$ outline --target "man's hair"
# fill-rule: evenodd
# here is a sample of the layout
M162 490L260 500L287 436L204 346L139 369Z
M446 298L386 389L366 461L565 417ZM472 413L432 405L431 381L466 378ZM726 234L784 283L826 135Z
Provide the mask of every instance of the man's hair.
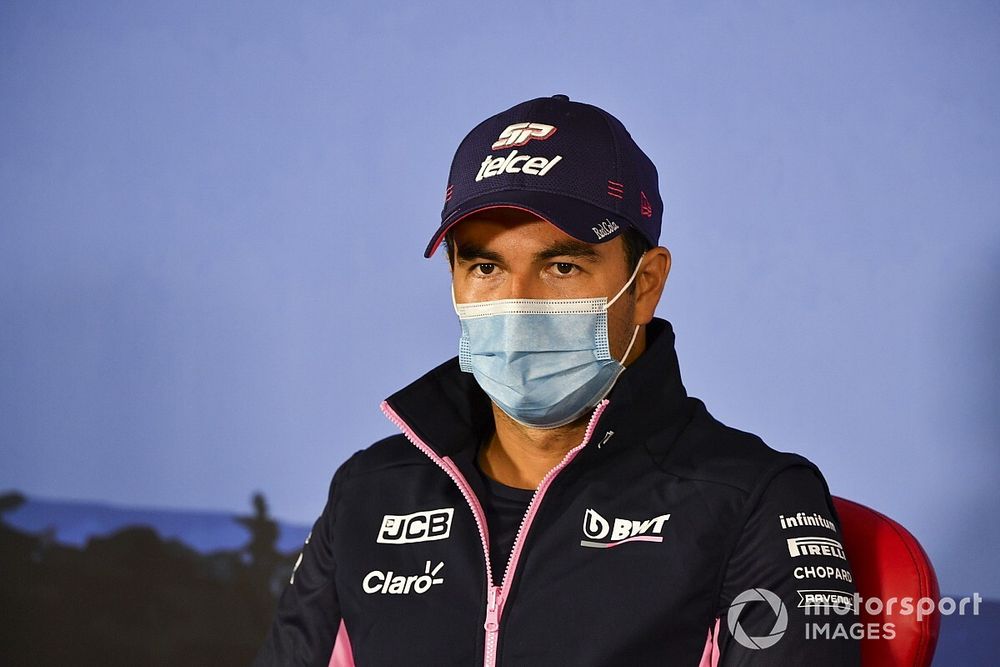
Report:
M630 226L625 228L622 234L627 271L630 276L634 270L644 253L651 249L651 244L646 238L633 227ZM636 287L633 281L628 291L631 292Z
M623 242L627 274L631 275L643 254L651 248L649 241L640 233L632 227L628 225L621 235ZM445 235L444 242L449 263L453 268L454 264L454 251L453 230L449 230ZM634 281L630 286L628 292L632 292L635 286Z

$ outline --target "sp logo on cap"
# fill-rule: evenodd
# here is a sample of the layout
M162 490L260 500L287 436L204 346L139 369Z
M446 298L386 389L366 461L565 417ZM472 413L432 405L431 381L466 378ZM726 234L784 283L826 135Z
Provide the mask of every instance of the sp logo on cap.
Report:
M492 144L491 149L496 150L512 147L523 146L533 139L545 140L554 134L557 128L550 125L538 123L523 122L513 124L504 129L499 136L498 140Z

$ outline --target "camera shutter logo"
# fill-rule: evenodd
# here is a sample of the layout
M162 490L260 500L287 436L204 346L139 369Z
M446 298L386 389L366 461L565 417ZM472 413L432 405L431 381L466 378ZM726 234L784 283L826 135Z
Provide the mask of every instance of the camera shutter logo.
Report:
M754 588L742 592L733 601L728 611L727 618L727 625L735 640L741 645L750 649L764 649L772 646L780 640L787 628L788 622L787 610L779 597L774 593L766 589ZM752 602L766 602L775 614L775 622L768 635L751 637L745 631L739 623L739 618L745 606Z

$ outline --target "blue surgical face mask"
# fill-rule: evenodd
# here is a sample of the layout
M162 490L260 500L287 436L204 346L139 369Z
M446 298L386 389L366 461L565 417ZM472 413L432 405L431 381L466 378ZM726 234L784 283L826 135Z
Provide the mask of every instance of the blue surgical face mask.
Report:
M608 394L624 368L623 364L634 344L640 326L635 327L628 348L620 361L610 356L607 311L635 280L642 258L622 290L609 301L605 297L567 300L515 299L455 304L462 328L459 357L461 370L472 373L480 386L496 405L517 422L535 428L554 428L570 423L598 403Z

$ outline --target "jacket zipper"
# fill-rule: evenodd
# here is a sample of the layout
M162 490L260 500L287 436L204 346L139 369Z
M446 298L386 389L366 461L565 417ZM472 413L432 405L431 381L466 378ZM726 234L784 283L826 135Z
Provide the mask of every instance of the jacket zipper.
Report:
M380 407L388 419L421 451L443 470L457 485L473 514L477 525L485 558L486 579L488 588L485 628L486 635L483 667L495 667L497 647L499 643L499 626L504 603L509 593L525 539L543 498L554 479L590 441L598 421L609 403L605 398L596 407L590 419L581 443L566 453L562 460L545 475L534 492L516 535L500 586L494 586L490 556L488 531L484 510L467 481L449 457L441 457L419 438L385 400Z
M489 553L489 539L484 510L467 481L461 473L448 457L441 457L422 441L392 408L387 401L383 401L380 406L384 414L396 427L400 429L410 442L426 455L446 473L458 487L470 508L473 514L479 533L482 547L486 558L485 563L486 576L488 584L492 587L492 577Z

